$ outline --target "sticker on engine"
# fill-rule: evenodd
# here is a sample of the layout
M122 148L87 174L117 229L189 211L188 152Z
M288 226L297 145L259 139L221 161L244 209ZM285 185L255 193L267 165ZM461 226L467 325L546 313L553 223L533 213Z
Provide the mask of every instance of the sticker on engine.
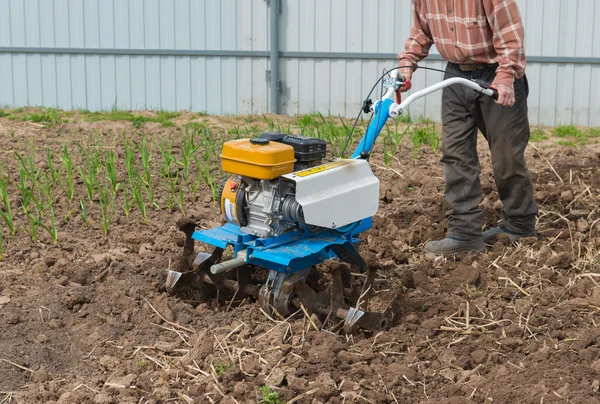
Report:
M345 165L350 164L350 160L339 160L304 170L294 173L294 176L305 177L316 174L338 167Z
M226 217L226 221L233 222L237 220L235 213L235 204L233 203L228 199L224 199L224 212Z

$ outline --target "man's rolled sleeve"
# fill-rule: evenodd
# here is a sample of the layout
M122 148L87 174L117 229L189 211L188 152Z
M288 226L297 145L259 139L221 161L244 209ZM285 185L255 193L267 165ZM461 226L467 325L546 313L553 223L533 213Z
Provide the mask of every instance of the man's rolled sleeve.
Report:
M514 79L523 77L526 65L526 61L524 47L524 31L521 16L515 0L485 0L484 4L490 25L494 31L493 41L493 45L498 55L498 60L499 66L494 84L501 85L513 86Z
M412 10L413 14L413 25L410 35L406 41L405 46L405 51L398 54L397 59L401 65L406 62L415 65L428 56L433 40L428 25L427 21L417 8L413 0Z

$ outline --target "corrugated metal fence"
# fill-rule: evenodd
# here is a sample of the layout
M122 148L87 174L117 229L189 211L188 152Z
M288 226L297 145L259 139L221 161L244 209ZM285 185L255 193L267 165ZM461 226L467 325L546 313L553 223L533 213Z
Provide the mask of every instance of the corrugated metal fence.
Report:
M269 2L280 1L280 79L283 84L279 108L282 113L294 114L318 111L346 116L355 115L366 93L383 69L395 66L394 54L401 49L411 26L410 0L23 0L0 0L0 105L13 107L33 105L73 109L106 110L113 108L205 111L215 114L243 114L267 112L271 107L266 72L269 68ZM600 4L595 0L518 0L525 22L530 86L530 113L532 123L552 125L571 122L587 126L600 126L600 26ZM411 107L411 113L440 119L441 96L437 93ZM440 73L422 71L415 75L415 88L421 88L442 79ZM443 68L443 62L434 53L426 65Z

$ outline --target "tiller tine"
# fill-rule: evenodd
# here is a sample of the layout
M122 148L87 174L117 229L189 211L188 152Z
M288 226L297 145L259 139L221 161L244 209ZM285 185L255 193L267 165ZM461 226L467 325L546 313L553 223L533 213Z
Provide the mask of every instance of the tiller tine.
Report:
M355 307L350 307L344 320L344 331L349 334L353 334L357 333L359 329L365 329L371 331L377 331L388 328L391 324L394 317L392 301L385 312L374 312L368 311L369 301L373 297L374 293L373 285L375 280L376 268L369 268L366 279L359 298Z
M193 262L191 271L181 272L173 270L169 270L166 281L165 287L168 293L172 295L176 285L181 281L183 281L179 284L189 284L193 282L194 276L201 268L203 263L207 262L212 265L213 259L217 258L210 254L202 252L199 252ZM184 256L184 260L186 259Z
M394 316L391 307L382 313L378 312L366 312L351 306L347 313L344 324L344 331L348 334L356 334L361 329L365 329L371 331L377 331L389 328Z

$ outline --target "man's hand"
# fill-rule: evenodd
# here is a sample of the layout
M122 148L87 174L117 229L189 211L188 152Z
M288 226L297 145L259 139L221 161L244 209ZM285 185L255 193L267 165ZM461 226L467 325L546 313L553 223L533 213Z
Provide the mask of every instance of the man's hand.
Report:
M403 68L399 69L399 75L400 75L405 78L404 79L409 81L412 79L412 75L414 71L414 68L410 67L412 68ZM399 61L399 66L406 66L411 64L405 61L401 61L400 63ZM409 91L407 90L409 89L404 86L400 88L400 92L404 92Z
M515 103L515 96L514 89L507 85L503 84L499 84L495 87L498 92L498 99L496 103L505 107L512 107Z

